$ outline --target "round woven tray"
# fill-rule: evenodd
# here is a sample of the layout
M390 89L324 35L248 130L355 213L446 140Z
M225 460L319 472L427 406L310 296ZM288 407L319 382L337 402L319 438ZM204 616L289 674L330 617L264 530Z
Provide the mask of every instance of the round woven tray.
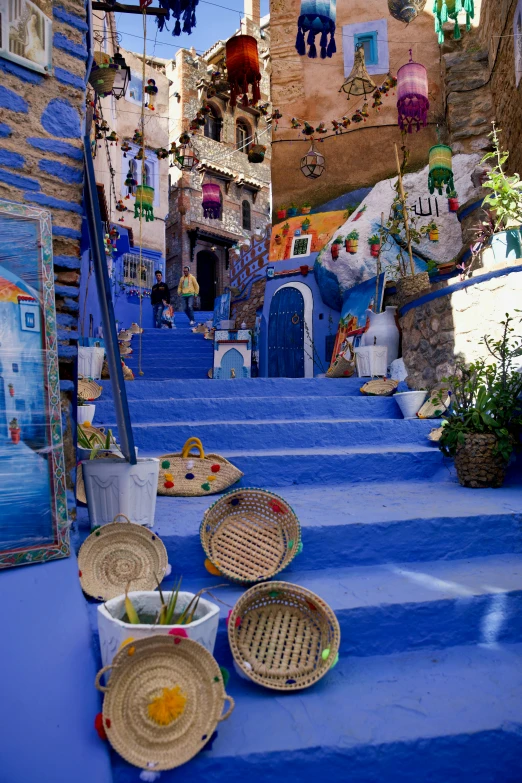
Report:
M137 323L133 322L131 326L132 327L129 327L128 331L133 333L134 334L138 334L143 332L143 328L140 327Z
M451 398L448 394L443 402L439 402L435 399L439 396L440 392L436 392L422 405L417 414L417 417L422 419L439 418L449 407L451 403Z
M118 335L118 340L121 342L127 342L131 341L134 335L134 333L129 330L122 330Z
M124 343L119 343L119 352L121 356L127 356L132 354L133 352L132 348L131 348L127 345Z
M230 646L237 666L248 678L265 687L277 690L298 690L308 687L322 678L337 661L340 642L340 631L337 619L330 607L320 598L312 592L294 584L283 582L255 585L244 593L235 606L228 620L228 634Z
M432 442L438 443L440 440L442 436L444 429L444 427L441 427L437 428L433 428L427 436L428 440Z
M224 495L206 511L200 529L201 543L208 558L217 569L229 579L243 583L253 583L271 578L284 569L301 549L301 531L299 521L290 506L278 495L261 489L250 488L234 490Z
M392 396L398 387L398 381L390 379L382 379L372 380L364 384L360 389L361 393L368 396Z
M166 549L160 538L145 527L130 522L124 515L119 514L113 522L93 531L81 546L78 555L79 576L82 588L85 593L99 600L105 601L123 594L130 581L132 591L149 590L157 588L157 581L161 582L167 570L168 560ZM116 522L122 516L127 522Z
M103 668L96 677L95 686L105 694L103 705L103 725L108 739L114 749L131 764L151 772L172 769L189 761L208 743L218 723L228 718L234 707L234 700L225 693L221 670L213 657L200 643L177 636L162 635L134 641L120 649L111 666ZM159 725L149 715L147 707L167 689L176 689L186 698L183 712L167 725ZM101 676L112 667L112 672L108 686L101 686ZM222 715L224 702L229 702L228 710Z
M79 379L78 382L78 396L85 400L95 400L99 398L102 392L103 388L93 380Z

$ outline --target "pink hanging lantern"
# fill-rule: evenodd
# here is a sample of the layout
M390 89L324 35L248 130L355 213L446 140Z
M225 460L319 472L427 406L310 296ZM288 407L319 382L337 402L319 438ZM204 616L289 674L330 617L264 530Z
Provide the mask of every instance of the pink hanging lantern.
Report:
M427 127L427 115L429 107L427 70L423 65L412 61L412 53L410 49L410 61L399 69L397 75L397 93L398 123L401 131L411 133L415 125L418 132L421 127Z
M205 183L202 187L203 192L202 203L204 217L212 219L221 219L221 191L219 185L211 183Z

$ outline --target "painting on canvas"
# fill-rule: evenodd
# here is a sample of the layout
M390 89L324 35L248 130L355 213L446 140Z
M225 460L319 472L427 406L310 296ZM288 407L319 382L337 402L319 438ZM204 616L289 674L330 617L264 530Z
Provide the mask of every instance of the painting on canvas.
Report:
M44 73L50 73L52 64L52 24L51 20L52 10L50 0L1 0L0 5L0 56L13 61L28 68Z

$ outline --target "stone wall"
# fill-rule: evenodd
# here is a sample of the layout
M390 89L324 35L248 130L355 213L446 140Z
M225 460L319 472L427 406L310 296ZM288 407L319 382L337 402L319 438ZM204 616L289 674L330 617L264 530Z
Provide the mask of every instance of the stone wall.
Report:
M249 299L232 305L232 316L236 321L236 327L245 322L248 329L252 329L255 327L256 311L263 308L266 283L266 278L257 281L253 284Z
M82 217L83 158L82 131L85 103L85 78L87 61L85 6L81 0L63 0L53 3L53 32L52 75L44 76L8 60L0 59L0 197L49 209L52 215L58 347L61 386L65 455L69 489L73 487L72 479L76 461L73 438L75 413L72 409L77 352L80 266L79 245ZM74 507L74 495L69 492L70 505Z

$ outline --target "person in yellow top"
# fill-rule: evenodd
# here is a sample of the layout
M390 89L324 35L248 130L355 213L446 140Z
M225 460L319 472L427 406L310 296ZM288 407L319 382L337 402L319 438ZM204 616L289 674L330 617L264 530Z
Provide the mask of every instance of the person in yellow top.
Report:
M190 273L190 269L186 266L184 269L184 273L179 282L178 289L178 295L183 296L184 308L186 314L189 319L190 325L194 325L194 314L193 310L194 296L199 295L199 286L195 277Z

